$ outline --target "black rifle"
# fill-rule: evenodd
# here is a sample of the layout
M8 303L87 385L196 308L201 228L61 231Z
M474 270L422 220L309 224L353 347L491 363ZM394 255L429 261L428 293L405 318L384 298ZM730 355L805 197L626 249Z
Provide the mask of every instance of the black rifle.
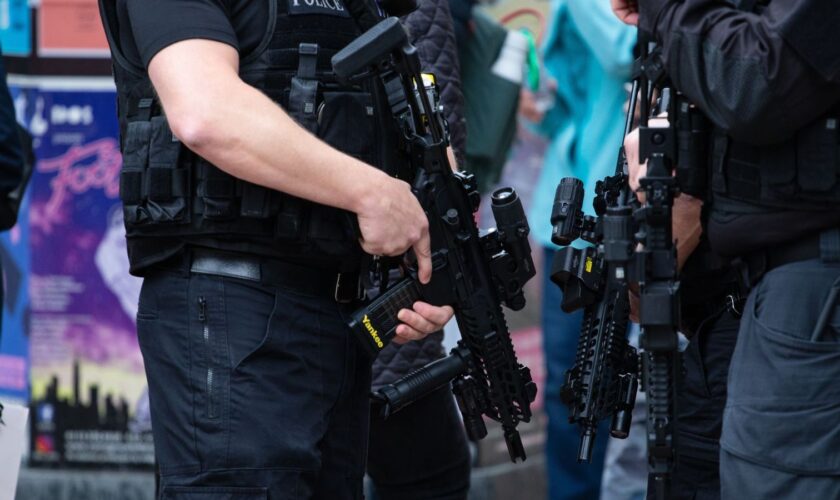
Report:
M708 160L709 123L706 117L683 96L667 85L659 51L649 52L647 44L641 44L642 54L633 87L624 135L630 132L638 94L643 98L640 108L640 162L648 162L647 176L639 180L647 198L645 205L640 207L629 189L625 156L622 148L616 175L596 185L595 208L598 218L582 215L582 184L575 179L564 179L559 186L552 217L555 244L567 245L579 237L598 245L584 250L564 249L558 253L552 278L564 288L564 310L571 311L585 306L585 317L575 365L568 373L562 396L571 411L571 420L581 425L582 438L579 460L588 460L598 420L613 415L611 435L625 438L634 399L637 377L633 372L637 355L622 336L627 324L626 312L628 280L640 285L640 322L642 329L641 387L647 394L648 412L647 433L649 469L656 498L662 500L670 497L672 472L676 461L676 378L679 370L678 335L680 290L672 231L672 202L679 191L700 197L705 192ZM659 92L659 111L667 111L669 119L667 127L649 127L650 110L655 87ZM637 242L642 245L640 251L632 251Z
M501 423L512 461L525 458L525 452L516 427L520 421L528 422L531 417L530 403L536 398L536 387L527 368L518 362L501 305L517 310L525 306L523 286L535 273L528 241L529 228L521 204L513 188L500 189L492 195L492 209L499 229L479 233L474 219L480 199L473 175L452 171L446 154L447 140L441 111L435 100L434 86L424 84L418 54L398 20L392 17L378 23L333 57L333 67L337 77L348 80L377 74L385 88L394 117L403 133L404 146L416 175L412 189L428 216L432 251L433 272L430 284L422 285L411 270L409 277L393 285L366 307L353 315L352 327L372 354L376 354L394 337L398 311L420 300L436 305L452 305L463 338L449 356L433 363L380 390L373 396L383 404L383 415L394 412L451 381L470 439L480 439L487 434L482 415Z
M635 255L636 275L640 288L640 323L642 330L640 342L643 349L642 378L648 406L647 438L649 470L655 498L663 500L671 497L671 475L676 462L676 383L679 367L678 336L680 305L676 248L673 242L672 225L672 212L674 199L679 192L678 178L673 175L676 169L678 154L683 148L680 143L677 123L682 116L678 106L682 99L672 98L671 89L664 85L665 77L664 67L658 49L650 53L648 43L641 43L641 94L646 100L641 105L639 135L639 161L647 164L647 173L640 181L641 190L646 194L645 205L634 214L641 227L637 239L643 246ZM650 101L655 87L660 90L660 109L668 111L669 121L666 127L649 127Z
M566 379L561 391L561 399L570 409L569 421L580 426L581 436L578 459L581 463L590 461L599 421L612 417L610 432L614 438L628 437L638 384L639 358L635 348L629 345L626 335L629 319L627 269L633 250L632 194L629 188L626 163L622 147L614 175L597 183L594 207L597 217L585 216L582 210L584 191L583 183L575 178L564 178L558 187L551 219L553 227L552 239L554 243L565 247L555 255L551 279L564 290L563 310L568 313L583 307L584 315L574 366L566 372ZM631 131L637 85L635 83L625 129L625 135ZM578 249L568 246L579 237L595 246Z

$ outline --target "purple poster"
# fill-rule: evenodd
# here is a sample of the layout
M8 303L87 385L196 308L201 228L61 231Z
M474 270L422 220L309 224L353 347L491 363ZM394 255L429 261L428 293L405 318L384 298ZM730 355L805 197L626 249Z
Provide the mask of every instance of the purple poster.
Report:
M120 161L114 91L109 88L108 81L91 80L83 91L77 83L45 78L19 87L16 101L24 110L35 139L37 162L30 190L31 308L30 331L32 434L31 457L34 464L103 465L147 466L153 462L142 360L137 343L134 320L141 281L129 275L118 190Z

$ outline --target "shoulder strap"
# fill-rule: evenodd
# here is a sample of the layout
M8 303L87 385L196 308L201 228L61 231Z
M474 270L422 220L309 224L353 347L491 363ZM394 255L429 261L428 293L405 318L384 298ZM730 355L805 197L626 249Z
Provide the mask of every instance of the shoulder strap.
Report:
M356 23L362 31L367 31L383 19L380 9L372 4L370 0L345 0L346 5L351 15Z
M119 44L119 30L116 0L98 0L100 15L113 60L117 64L123 69L137 76L142 76L145 72L144 68L138 66L130 62L124 55L122 49Z

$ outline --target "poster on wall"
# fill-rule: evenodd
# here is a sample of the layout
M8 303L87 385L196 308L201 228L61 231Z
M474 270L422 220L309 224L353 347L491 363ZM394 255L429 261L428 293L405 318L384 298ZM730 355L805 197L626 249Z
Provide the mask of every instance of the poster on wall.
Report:
M99 13L97 0L42 0L38 12L38 56L45 57L81 58L90 57L110 57L107 42Z
M36 465L103 466L152 466L153 457L145 379L134 324L141 280L129 276L118 190L121 162L113 85L109 79L87 79L85 84L63 85L61 79L11 79L17 105L25 110L26 122L35 137L37 161L30 188L30 227L31 273L29 287L31 302L30 335L31 385L31 462Z
M0 0L0 43L2 46L3 55L27 57L31 54L31 19L29 5L29 0Z

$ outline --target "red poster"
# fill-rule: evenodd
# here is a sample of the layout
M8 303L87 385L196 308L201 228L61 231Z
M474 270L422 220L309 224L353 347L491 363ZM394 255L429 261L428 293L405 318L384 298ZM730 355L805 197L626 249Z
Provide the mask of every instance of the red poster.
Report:
M97 0L42 0L38 15L38 55L44 57L66 57L70 58L87 57L109 57L108 46L99 15Z

